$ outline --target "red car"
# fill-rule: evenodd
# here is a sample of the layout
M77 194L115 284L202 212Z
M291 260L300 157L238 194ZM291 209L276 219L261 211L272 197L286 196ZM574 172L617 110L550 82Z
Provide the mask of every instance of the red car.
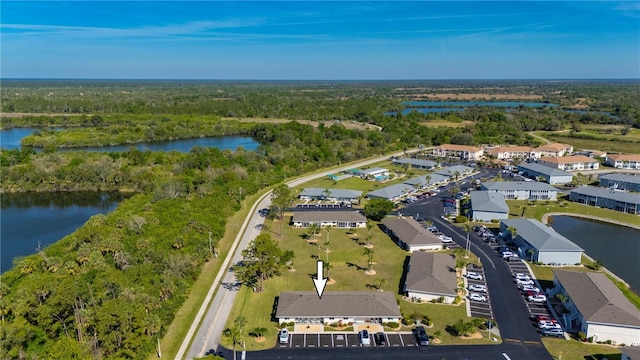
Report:
M547 321L556 322L556 320L549 317L550 316L542 315L538 315L534 317L537 322Z

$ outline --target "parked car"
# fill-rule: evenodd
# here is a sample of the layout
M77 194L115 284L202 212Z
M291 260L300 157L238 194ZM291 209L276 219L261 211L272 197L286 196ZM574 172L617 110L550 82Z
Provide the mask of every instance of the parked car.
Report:
M538 322L538 328L543 329L562 329L562 327L557 323L553 321L540 321L542 322Z
M428 226L426 229L431 232L437 232L438 230L439 229L435 226Z
M524 292L524 296L528 298L530 296L535 296L539 294L539 292L535 292L530 290Z
M382 332L377 332L374 336L374 338L376 345L381 346L386 345L386 338L384 333Z
M421 346L427 346L429 345L429 341L427 333L424 327L422 326L416 326L415 331L415 335L417 343Z
M482 292L486 293L487 291L487 287L484 285L476 284L472 284L468 286L469 291Z
M452 243L453 241L454 240L450 237L445 235L440 235L438 238L444 243Z
M476 293L472 293L469 295L469 299L474 301L485 302L487 301L486 297L483 295Z
M545 336L549 336L564 337L565 335L565 333L563 329L559 328L551 328L547 329L545 328L540 330L540 333Z
M517 257L517 254L514 253L510 251L503 251L505 252L501 252L500 255L503 259L506 259L512 257Z
M466 276L468 279L481 280L483 279L483 276L480 274L473 272L468 272L467 271Z
M534 320L538 322L541 321L550 321L554 322L556 321L548 316L544 315L536 315L534 318Z
M361 345L365 346L369 346L371 343L371 339L368 330L361 330L358 334Z
M529 292L530 291L536 293L536 294L541 292L539 288L532 285L522 285L521 287L521 291L525 292Z
M528 296L527 299L528 301L533 302L541 303L545 303L547 299L545 295L539 294L538 295L532 296Z
M284 328L286 329L281 329L278 334L278 339L280 344L287 344L289 340L289 334L288 329Z
M533 285L534 283L534 281L530 279L516 279L515 281L517 285L521 286L522 285Z
M517 279L524 279L529 280L530 278L531 277L527 274L523 273L517 273L513 276Z

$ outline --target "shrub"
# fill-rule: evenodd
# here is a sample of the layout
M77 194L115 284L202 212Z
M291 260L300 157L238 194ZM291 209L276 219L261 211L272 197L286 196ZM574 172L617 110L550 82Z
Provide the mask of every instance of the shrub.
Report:
M497 219L491 219L491 223L497 223L500 221Z
M578 332L576 335L577 339L580 341L585 341L586 337L586 334L582 332Z
M400 327L400 324L396 322L386 322L388 323L383 323L383 326L389 327L390 328L395 329Z
M468 219L467 217L461 215L457 215L459 216L456 216L455 221L457 223L466 223Z

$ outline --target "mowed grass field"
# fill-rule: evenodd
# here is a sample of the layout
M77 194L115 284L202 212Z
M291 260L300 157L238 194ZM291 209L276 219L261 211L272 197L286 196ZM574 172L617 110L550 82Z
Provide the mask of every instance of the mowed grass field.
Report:
M316 260L320 259L331 264L329 277L336 282L327 286L325 291L375 291L380 279L384 279L380 289L396 294L402 313L407 314L419 313L428 315L434 321L434 327L429 332L440 330L442 342L446 344L461 344L496 343L486 337L465 339L453 337L446 332L446 328L461 319L467 320L464 302L457 306L438 304L419 304L407 302L399 295L401 278L410 253L400 248L379 228L378 223L373 222L374 226L371 231L374 247L373 264L374 275L365 274L368 258L364 253L368 229L357 229L352 234L351 230L334 228L329 231L329 245L327 246L327 230L323 229L315 238L316 243L307 241L305 229L295 229L284 223L282 237L278 235L280 225L277 220L265 222L265 231L278 241L281 249L295 251L294 265L295 271L283 270L282 274L265 281L263 292L257 293L243 287L239 292L227 322L227 327L232 326L233 320L240 315L248 319L245 334L249 334L255 327L263 327L267 329L265 342L259 343L246 335L246 350L259 350L275 346L278 328L275 319L271 317L275 312L275 300L281 291L315 291L312 279L316 273ZM291 213L284 219L288 224ZM229 343L223 340L225 346L230 347ZM473 257L469 260L477 262L477 258ZM328 247L330 252L324 251Z
M552 132L548 131L536 131L535 134L556 142L566 143L572 145L576 149L582 149L599 150L614 153L627 153L636 154L640 153L640 130L636 129L631 129L628 134L622 135L619 133L604 134L593 129L586 129L577 134L593 136L593 140L570 136L569 131Z

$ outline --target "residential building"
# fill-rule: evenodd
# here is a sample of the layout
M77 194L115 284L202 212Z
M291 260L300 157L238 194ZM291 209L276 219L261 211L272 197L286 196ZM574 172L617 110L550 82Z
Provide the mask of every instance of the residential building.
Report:
M506 200L557 200L557 189L545 183L533 181L527 181L523 182L517 181L503 181L501 182L485 182L481 184L481 190L485 190L498 192L504 195Z
M614 188L620 190L640 192L640 175L632 174L614 173L599 175L599 184L601 187Z
M449 144L442 144L444 145L437 146L432 149L432 155L444 157L447 156L458 157L465 160L477 160L483 157L484 150L480 148L472 146Z
M509 209L506 203L504 195L498 192L482 191L471 191L471 199L472 217L474 221L480 221L489 222L495 219L508 219Z
M612 155L607 155L605 160L605 164L612 167L616 168L625 169L640 169L640 154L614 154Z
M385 217L382 221L384 231L402 248L412 252L421 250L430 251L435 251L443 249L443 244L435 235L421 226L421 224L412 218L404 217Z
M545 157L560 157L570 155L574 150L573 146L567 144L557 143L547 144L533 149L533 154L536 158Z
M509 219L501 220L500 229L503 237L510 237L519 249L519 257L547 264L567 265L580 264L583 249L565 237L556 232L551 228L534 219L518 218L520 219ZM514 238L511 228L516 229L516 235Z
M435 168L438 164L435 162L428 160L412 158L400 158L392 160L395 165L396 164L400 165L407 164L414 168L423 169L427 169L427 170Z
M376 167L372 167L374 168L364 169L365 170L360 169L356 171L358 176L359 176L364 179L375 180L385 180L388 178L389 174L389 170L385 168Z
M369 192L366 196L370 199L376 198L380 198L395 202L399 201L404 196L416 190L414 186L408 184L402 183L398 183L380 189Z
M572 201L580 203L614 210L634 214L640 214L640 194L631 193L604 188L589 186L583 186L570 191L569 198Z
M487 148L485 150L486 154L492 158L501 160L508 159L526 159L534 156L533 152L533 148L526 146L501 146L497 147Z
M324 200L340 202L357 202L358 198L362 196L362 192L360 191L346 189L322 188L306 188L300 193L299 198L302 200Z
M277 306L275 316L280 324L293 322L297 325L306 324L327 324L337 323L357 325L358 324L373 323L377 324L391 322L399 323L402 316L393 292L365 291L325 291L320 299L315 291L299 291L297 292L281 292L277 300Z
M445 184L449 181L449 177L442 175L433 173L433 174L424 175L406 180L404 184L410 185L415 188L425 189L431 187Z
M408 298L413 299L418 299L422 301L442 300L443 303L453 303L457 295L457 287L456 264L455 258L450 254L433 253L417 251L412 253L407 269L406 278L404 286L404 290Z
M548 296L554 296L562 293L566 298L562 305L568 310L568 313L562 313L562 321L565 328L583 332L587 338L592 338L593 342L601 342L610 341L614 344L624 344L628 346L640 346L640 312L624 295L618 288L603 272L583 272L560 270L554 270L554 288L548 290Z
M451 180L458 180L467 176L473 173L474 169L473 167L462 165L452 165L454 166L449 166L441 169L432 173L438 175L447 176Z
M558 184L566 184L572 182L573 175L564 171L554 168L535 163L522 163L524 164L519 164L517 168L519 172L522 172L523 176L540 181L543 181L551 185Z
M600 164L598 160L585 156L581 155L576 155L574 156L548 157L543 157L537 160L539 164L565 171L578 171L595 170L599 169Z
M366 217L358 211L348 211L314 210L309 211L294 211L292 219L292 226L297 227L306 228L312 224L316 224L321 227L331 226L338 228L362 228L366 227Z

